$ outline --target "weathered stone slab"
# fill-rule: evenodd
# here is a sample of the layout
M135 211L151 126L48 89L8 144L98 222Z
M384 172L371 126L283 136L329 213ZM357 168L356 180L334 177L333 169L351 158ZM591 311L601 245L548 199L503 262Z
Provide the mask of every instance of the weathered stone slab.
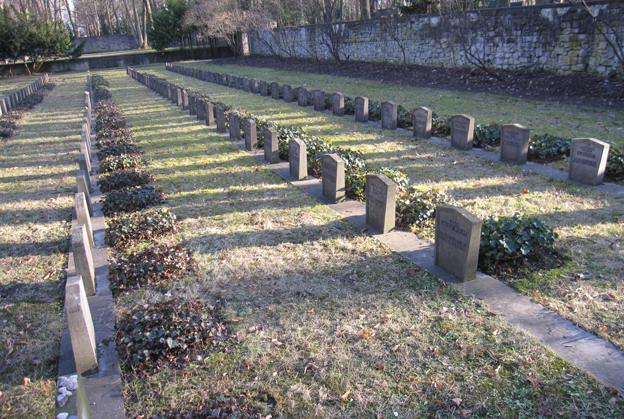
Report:
M381 114L382 122L381 120L382 129L388 129L393 130L397 128L398 108L397 104L391 101L386 101L381 103Z
M289 85L286 84L282 86L282 97L285 102L292 102L294 99L294 95L292 89L293 88Z
M88 302L82 279L78 276L71 276L67 278L65 290L65 308L72 349L77 373L82 374L97 369L98 365L97 356L97 352L94 327Z
M265 81L264 80L260 80L259 83L259 89L260 95L264 96L268 96L269 92L268 83Z
M217 132L223 133L226 132L225 111L223 105L217 105L215 109L216 124L217 128Z
M183 110L187 110L189 105L188 102L188 92L185 88L181 90L182 94L182 99L181 106Z
M431 138L432 122L432 112L429 108L425 107L419 107L413 111L412 116L413 130L413 134L416 139L426 140Z
M94 248L95 246L93 235L93 229L88 205L86 199L85 194L81 192L75 194L75 207L77 223L85 226L89 244L91 248Z
M95 272L91 247L88 238L85 225L80 224L72 228L71 243L75 266L76 273L82 277L84 284L85 292L89 295L94 295L96 291L95 280Z
M251 92L256 94L259 93L259 85L258 80L254 79L251 79L250 82L250 90Z
M241 139L240 130L240 124L239 113L235 111L229 113L230 136L231 141L232 140L236 140L237 141Z
M298 105L301 106L308 106L308 94L306 89L302 87L301 86L298 90Z
M451 143L452 147L462 150L468 150L472 149L475 123L475 119L467 115L461 114L452 116L450 120L451 132Z
M511 124L507 125L503 125L501 135L500 160L506 162L521 165L525 164L527 160L529 144L529 136L530 130L519 124Z
M337 92L333 94L332 99L332 111L334 115L343 116L344 114L344 96L341 92Z
M332 202L335 203L344 201L346 193L345 178L345 164L338 154L333 153L331 154L326 154L321 157L321 173L323 196Z
M325 94L323 91L319 90L314 90L313 93L313 102L314 110L319 111L323 111L325 108Z
M204 107L206 126L212 126L216 124L215 112L214 105L213 103L207 100L204 100L203 103L204 103Z
M264 134L264 157L265 161L271 164L278 163L280 160L279 156L278 139L278 134L275 128L268 127L264 129L263 136Z
M84 193L85 197L87 201L87 205L89 209L89 213L93 215L93 210L90 195L90 191L86 179L86 174L81 170L76 170L76 176L77 192L80 193L80 192Z
M302 180L306 178L308 173L307 164L307 150L305 142L299 139L292 139L289 143L289 167L290 175L296 180Z
M255 149L257 146L257 138L256 121L253 119L246 119L243 124L245 140L245 148L250 151Z
M179 106L182 106L183 102L183 91L182 87L176 86L176 93L175 104Z
M462 208L446 205L441 205L436 208L435 235L435 264L462 281L475 280L478 260L482 221L477 217Z
M277 100L280 99L280 85L276 82L272 82L271 85L271 94L272 98Z
M395 225L396 199L397 195L397 187L396 183L386 176L382 174L366 174L366 223L375 231L382 234L387 233L394 229Z
M81 140L80 145L80 149L81 155L83 155L84 156L89 170L92 170L91 161L92 157L90 148L86 138L82 139Z
M569 165L569 179L582 183L592 185L597 185L603 182L610 146L608 143L592 138L577 138L572 140Z
M87 161L84 155L85 154L80 153L76 159L77 164L78 162L79 170L81 170L85 175L85 180L88 190L91 191L92 189L92 185L89 174L90 172L90 166Z
M368 122L369 118L369 100L367 97L359 96L355 98L355 120L358 122Z
M196 104L197 100L197 96L193 94L189 94L188 99L188 107L189 115L196 115L197 113L197 106Z

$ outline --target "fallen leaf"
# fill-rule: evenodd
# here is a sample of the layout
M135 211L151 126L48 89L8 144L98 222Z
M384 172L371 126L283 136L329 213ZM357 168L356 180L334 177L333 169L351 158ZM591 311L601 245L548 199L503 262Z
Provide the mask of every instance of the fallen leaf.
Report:
M460 398L454 398L450 400L454 403L452 404L454 404L459 407L462 402L462 399Z
M341 395L341 399L342 401L346 401L351 392L352 391L348 390L343 394Z
M358 337L363 340L366 340L372 337L373 336L373 332L372 332L367 329L363 329L358 332Z

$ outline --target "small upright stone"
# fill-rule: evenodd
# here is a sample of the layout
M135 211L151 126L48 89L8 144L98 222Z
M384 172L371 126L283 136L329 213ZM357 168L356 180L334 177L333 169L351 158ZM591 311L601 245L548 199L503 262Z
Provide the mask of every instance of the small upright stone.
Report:
M282 86L282 97L285 102L292 102L294 99L294 97L292 89L290 85L286 84Z
M603 182L610 146L608 143L592 138L577 138L572 140L569 165L569 179L582 183L592 185L597 185Z
M218 132L222 133L226 132L225 113L224 105L217 105L215 112L216 116L217 133Z
M529 143L529 134L530 130L519 124L510 124L508 125L503 125L501 137L500 160L506 162L514 164L522 165L526 163L527 159Z
M391 101L385 101L387 102L382 102L381 107L381 114L382 119L381 123L382 129L388 129L393 130L397 128L397 115L398 109L397 104Z
M344 114L344 96L341 92L337 92L333 94L332 99L332 110L334 115L343 116Z
M307 151L305 143L299 139L292 139L289 143L289 167L290 175L296 180L301 180L305 179L308 173L307 164Z
M80 193L84 193L89 211L90 214L93 214L93 210L91 202L89 187L85 178L86 176L83 170L77 170L76 174L77 192Z
M258 80L254 79L251 79L250 82L250 91L253 93L257 94L259 91L259 87Z
M209 101L205 100L203 100L204 106L205 120L206 126L211 126L215 124L216 123L215 118L215 111L213 103Z
M250 151L255 149L257 146L257 138L256 123L254 119L246 119L243 124L245 140L245 148Z
M366 97L359 96L355 98L355 120L358 122L368 122L369 118L369 99Z
M308 95L307 91L304 87L300 87L298 90L298 105L301 106L307 106L308 104Z
M278 83L276 82L272 82L271 85L271 95L273 99L280 99L280 87Z
M187 110L189 105L188 100L188 92L186 89L182 89L182 100L181 105L182 109Z
M90 165L88 164L86 159L83 153L80 153L76 160L78 164L79 168L85 175L85 179L87 186L90 192L93 189L90 177Z
M461 208L447 205L440 205L436 208L435 231L435 264L462 281L469 281L475 279L479 252L482 221L472 214Z
M323 91L319 90L315 90L313 93L313 100L314 110L318 111L322 111L325 110L325 94Z
M88 301L83 282L79 276L71 276L67 278L65 292L65 308L71 344L75 363L76 371L79 375L98 368L97 352L94 329Z
M195 108L196 106L196 112L197 120L202 121L206 120L206 113L205 102L202 97L197 97L196 99L196 103Z
M419 107L413 111L412 117L413 129L413 134L416 139L426 140L431 138L432 122L432 112L429 108L425 107Z
M260 81L259 82L259 89L260 95L264 96L268 96L269 93L268 88L268 84L266 81L262 80Z
M93 231L89 209L86 199L85 194L81 192L75 194L75 207L77 223L79 224L83 224L85 227L89 243L91 248L94 248L95 246L93 235Z
M176 105L181 106L179 107L183 106L183 91L182 87L176 86L176 97L175 101Z
M230 134L230 139L233 140L237 141L241 139L240 130L239 113L235 111L231 112L230 112L229 116Z
M397 187L396 183L386 176L382 174L366 174L366 222L374 231L383 234L387 233L395 228L395 215L396 205Z
M277 130L270 127L264 128L264 157L265 161L271 164L278 163L280 159L279 159L278 136Z
M333 203L342 202L345 198L346 191L345 182L345 164L338 154L333 153L331 154L326 154L321 157L321 173L323 196Z
M93 295L96 293L95 278L95 272L92 253L91 251L85 225L79 224L72 228L71 243L76 273L82 277L87 295Z
M451 132L451 143L452 147L462 150L470 150L473 146L473 142L475 119L467 115L461 114L452 116L450 120Z

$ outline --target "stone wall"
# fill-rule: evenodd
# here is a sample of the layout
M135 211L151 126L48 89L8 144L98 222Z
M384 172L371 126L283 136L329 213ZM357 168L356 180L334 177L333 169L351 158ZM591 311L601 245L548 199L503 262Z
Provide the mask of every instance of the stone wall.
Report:
M89 37L77 38L74 42L74 46L78 45L84 41L84 47L83 54L105 52L128 50L139 48L135 39L132 35L107 35L109 36L93 37Z
M545 69L561 73L590 72L606 75L618 70L618 63L615 55L586 12L573 5L548 5L542 6L482 9L454 17L423 15L376 19L335 24L330 31L327 26L317 25L283 28L277 30L250 34L249 43L252 54L332 60L337 54L342 59L366 61L402 63L404 51L406 63L443 66L463 66L483 62L496 68L511 69ZM611 0L591 3L591 10L609 23L624 40L624 2ZM336 38L343 42L331 42Z

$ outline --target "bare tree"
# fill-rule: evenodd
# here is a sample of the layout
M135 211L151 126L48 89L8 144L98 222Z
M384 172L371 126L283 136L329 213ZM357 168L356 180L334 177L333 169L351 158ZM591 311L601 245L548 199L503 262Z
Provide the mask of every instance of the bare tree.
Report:
M407 64L407 59L406 50L408 42L405 38L402 29L402 23L401 18L395 15L392 15L381 19L380 23L383 33L387 35L397 46L400 50L402 55L402 64L405 65Z

